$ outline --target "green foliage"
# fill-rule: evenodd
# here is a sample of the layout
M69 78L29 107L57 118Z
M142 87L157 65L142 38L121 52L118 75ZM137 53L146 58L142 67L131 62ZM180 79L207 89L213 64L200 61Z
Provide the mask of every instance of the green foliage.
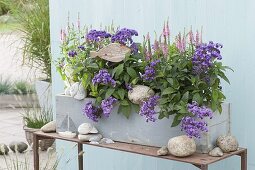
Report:
M9 94L11 93L12 84L9 79L3 79L1 75L0 77L0 95Z
M31 94L35 92L35 90L33 86L29 84L25 81L16 81L13 85L12 90L12 94L19 94L23 95L27 94Z
M22 113L23 121L24 119L25 124L28 128L32 128L39 129L46 124L53 120L53 114L51 109L37 108L25 108L24 111L24 113Z
M4 5L6 4L0 1L0 16L5 14L8 13L9 9L8 6Z
M34 87L28 83L26 82L21 80L21 81L12 82L8 79L1 78L3 77L1 75L0 77L0 95L12 94L21 95L31 94L35 92Z
M68 26L67 36L63 36L63 42L61 47L62 51L62 55L57 62L57 69L63 80L72 84L72 82L82 82L90 97L96 98L96 105L100 104L102 100L111 96L115 97L119 102L119 108L118 113L121 113L128 118L133 108L139 108L139 106L133 104L128 98L128 92L126 84L133 86L137 84L146 85L153 89L160 97L159 104L160 110L158 116L159 119L167 118L171 115L174 115L172 126L177 126L185 116L192 116L187 109L187 104L195 101L201 106L206 106L210 108L214 111L218 110L221 112L221 105L225 98L221 86L221 80L229 81L225 75L225 71L230 68L222 65L222 63L214 58L211 59L212 64L205 73L197 75L194 73L192 59L196 45L192 43L186 43L187 35L182 38L180 34L181 40L170 44L169 37L163 36L157 42L159 48L153 51L151 48L149 36L145 37L143 43L139 45L139 53L126 56L125 60L118 63L112 63L100 58L90 58L90 51L95 51L109 44L109 39L105 39L99 42L91 43L80 38L87 34L88 28L83 30ZM108 85L96 84L95 86L92 82L93 77L102 69L106 69L112 76L116 83L116 87L112 87ZM151 80L145 80L139 75L144 74L146 67L150 66L151 62L159 59L161 62L152 67L155 69L155 77ZM179 43L185 41L186 48L183 50L178 49L176 43ZM77 55L73 57L68 56L68 51L76 51ZM78 50L79 45L86 47L84 51ZM116 29L110 28L108 32ZM162 43L161 39L164 39Z
M24 43L23 50L23 63L29 66L40 70L44 74L46 75L48 80L52 79L51 78L51 66L50 43L50 34L49 11L49 1L47 0L0 0L3 3L10 8L10 11L19 24L19 27L17 27L17 30L21 31L21 38Z

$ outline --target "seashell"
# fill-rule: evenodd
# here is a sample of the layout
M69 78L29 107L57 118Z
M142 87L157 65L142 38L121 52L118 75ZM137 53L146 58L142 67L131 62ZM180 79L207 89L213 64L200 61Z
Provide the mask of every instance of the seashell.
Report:
M82 84L83 83L79 83L78 91L77 92L74 96L75 99L79 100L83 100L87 95L87 94Z
M64 132L58 132L61 137L68 138L72 138L76 137L76 133L74 133L70 131L66 131Z
M79 82L75 82L77 83L72 84L70 88L70 96L73 97L76 95L79 89Z

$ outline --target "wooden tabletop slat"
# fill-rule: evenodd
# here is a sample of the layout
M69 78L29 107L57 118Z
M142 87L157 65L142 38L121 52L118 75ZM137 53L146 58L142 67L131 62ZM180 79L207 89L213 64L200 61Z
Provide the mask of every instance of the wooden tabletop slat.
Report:
M81 142L77 137L72 139L68 138L61 137L59 134L55 133L44 133L39 131L34 133L40 138L51 138L64 140L72 142L81 143L87 145L92 145L96 147L100 147L105 148L122 151L127 152L149 156L170 160L188 163L196 165L208 165L221 160L225 159L234 155L238 155L246 151L247 150L243 148L239 148L237 151L229 153L224 153L224 156L220 157L212 157L207 154L196 153L191 156L183 158L176 157L171 155L163 156L157 156L157 150L160 148L156 147L144 146L143 145L133 144L120 142L116 142L113 144L98 144L100 145L91 144L88 142Z

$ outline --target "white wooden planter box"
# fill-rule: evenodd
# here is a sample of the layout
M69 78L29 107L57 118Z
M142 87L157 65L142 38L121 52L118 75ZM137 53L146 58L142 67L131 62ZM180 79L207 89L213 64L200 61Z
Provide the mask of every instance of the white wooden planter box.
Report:
M145 118L136 113L132 113L128 120L123 114L117 114L118 106L114 107L114 108L109 118L102 118L96 123L90 120L82 114L82 109L85 103L91 101L95 100L91 98L87 98L81 101L76 100L71 97L63 95L56 95L56 111L57 131L67 131L68 118L69 116L69 129L76 132L79 125L85 122L89 122L95 125L95 126L104 137L110 138L116 141L124 142L133 143L144 145L155 146L159 147L167 145L167 143L170 138L184 134L181 130L179 126L172 128L171 125L173 118L172 116L168 119L164 118L155 122L146 122ZM226 134L230 132L230 105L224 102L223 106L223 110L222 114L215 113L213 119L208 121L209 133L204 133L201 139L196 140L197 144L197 150L200 152L206 153L214 147L215 141L218 136L222 134Z

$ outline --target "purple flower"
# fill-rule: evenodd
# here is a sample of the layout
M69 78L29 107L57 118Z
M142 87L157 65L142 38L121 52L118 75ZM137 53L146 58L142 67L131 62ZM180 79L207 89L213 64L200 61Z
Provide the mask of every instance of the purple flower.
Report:
M125 83L125 86L127 90L132 90L133 89L131 85L132 84Z
M101 105L101 109L102 107L103 114L105 117L109 117L110 114L113 108L113 106L117 101L117 99L111 96L109 98L102 100Z
M206 132L208 131L207 124L207 123L202 121L198 121L194 118L196 117L185 116L187 117L183 117L181 121L181 130L185 132L187 136L191 137L190 138L194 137L196 138L200 138L200 132L202 131Z
M159 60L154 60L156 61L152 61L149 66L146 66L145 68L145 72L141 77L146 81L154 80L155 78L156 73L155 66L161 61Z
M130 47L131 49L131 53L133 54L137 54L138 52L138 47L136 43L132 43Z
M192 55L193 71L196 75L199 75L203 73L207 74L207 73L209 69L212 65L213 64L213 60L216 59L221 60L222 58L221 54L220 53L220 48L224 47L220 44L218 43L214 44L211 40L208 44L201 44L197 46L193 56Z
M83 45L79 45L81 46L78 46L78 49L82 51L85 51L85 47Z
M95 86L95 84L100 84L109 85L109 84L114 87L116 86L116 82L111 76L106 69L101 69L98 74L96 74L92 80L92 82Z
M122 29L117 31L113 36L112 34L111 41L113 42L117 42L121 44L126 45L130 44L131 45L133 44L133 40L132 37L134 36L138 36L138 32L137 31L132 29L122 28Z
M189 104L187 105L188 111L198 118L202 119L206 117L209 117L211 120L213 116L213 114L212 110L208 108L205 106L200 107L197 102L193 101L192 104Z
M98 42L102 40L103 39L111 37L111 34L106 32L107 31L100 31L94 30L90 30L88 34L86 36L87 40L93 41L94 42Z
M86 103L82 110L84 115L87 116L87 117L95 122L98 122L99 116L100 118L99 112L99 108L94 106L93 106L92 102L87 102L89 103Z
M146 101L143 101L139 113L141 116L145 116L146 120L146 122L153 121L151 122L155 122L156 120L156 118L154 117L156 113L155 109L154 111L156 104L157 106L158 100L160 97L157 95L155 95L151 97Z
M73 57L77 55L77 52L73 50L72 50L68 52L68 56L71 57Z

